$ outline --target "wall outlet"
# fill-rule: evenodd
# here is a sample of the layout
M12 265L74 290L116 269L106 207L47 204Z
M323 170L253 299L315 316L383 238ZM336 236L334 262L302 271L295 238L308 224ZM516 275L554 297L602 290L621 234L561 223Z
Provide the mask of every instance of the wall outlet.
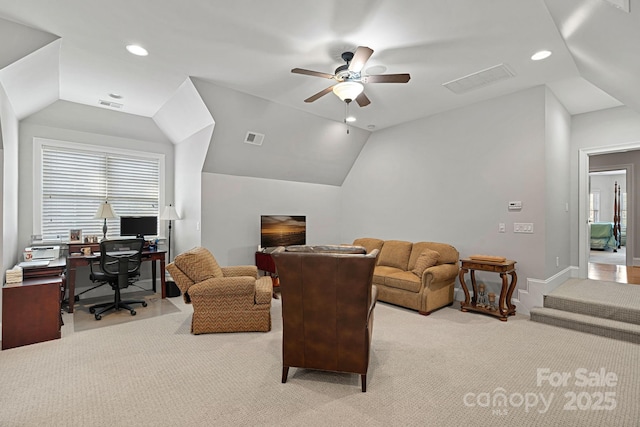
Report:
M506 227L505 223L499 223L499 233L505 233L506 231Z
M514 223L514 233L520 233L533 234L533 223Z

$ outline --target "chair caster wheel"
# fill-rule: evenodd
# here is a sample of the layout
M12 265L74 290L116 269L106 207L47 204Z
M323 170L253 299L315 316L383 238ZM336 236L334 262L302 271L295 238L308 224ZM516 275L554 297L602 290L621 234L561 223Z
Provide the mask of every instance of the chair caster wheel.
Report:
M131 316L135 316L136 315L136 311L135 310L131 310Z
M102 316L99 314L95 314L95 319L97 320L101 320Z
M147 303L145 302L143 302L142 305L142 307L147 307Z
M91 314L95 313L95 308L91 307L89 310Z

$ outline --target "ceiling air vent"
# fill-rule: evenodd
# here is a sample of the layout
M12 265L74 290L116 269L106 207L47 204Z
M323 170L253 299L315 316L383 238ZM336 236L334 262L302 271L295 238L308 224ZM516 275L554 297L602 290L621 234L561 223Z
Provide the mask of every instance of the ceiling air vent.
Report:
M244 142L250 144L260 146L262 145L265 135L263 134L258 133L250 131L246 133L246 136Z
M123 104L109 101L103 100L99 100L99 105L108 107L113 108L121 109L123 106Z
M465 93L475 89L507 79L515 76L515 73L508 68L505 64L500 64L460 78L443 84L443 86L457 94Z

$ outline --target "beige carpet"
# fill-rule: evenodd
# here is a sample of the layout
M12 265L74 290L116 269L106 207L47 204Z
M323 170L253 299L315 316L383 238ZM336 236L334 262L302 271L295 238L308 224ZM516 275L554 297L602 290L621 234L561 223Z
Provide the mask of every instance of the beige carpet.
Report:
M530 321L527 316L517 315L506 322L476 313L462 313L456 308L445 308L427 316L379 302L375 312L371 364L366 393L361 392L357 375L291 369L287 384L281 384L281 331L280 300L272 300L273 330L267 333L214 334L195 336L189 333L191 307L173 298L181 312L75 333L72 316L66 315L62 339L0 352L0 426L419 426L638 426L640 411L637 398L640 394L639 345L567 330ZM601 370L616 376L615 385L581 387L579 377L583 372L598 376ZM565 372L571 375L565 384L538 383L538 370L554 376Z

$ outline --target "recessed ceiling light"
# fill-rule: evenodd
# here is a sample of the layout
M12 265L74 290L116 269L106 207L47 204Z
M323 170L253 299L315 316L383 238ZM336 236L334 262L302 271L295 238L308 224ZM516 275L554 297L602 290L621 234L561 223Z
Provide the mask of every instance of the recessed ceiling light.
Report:
M547 50L541 50L532 55L531 58L532 60L536 61L548 58L550 55L551 57L552 52Z
M127 45L126 48L129 52L135 55L140 56L146 56L148 55L148 51L142 47L138 45L132 45Z
M109 93L109 97L110 97L114 99L122 99L123 97L122 95L115 93Z
M355 122L356 120L357 119L353 116L348 116L350 117L346 117L345 121L348 122Z

